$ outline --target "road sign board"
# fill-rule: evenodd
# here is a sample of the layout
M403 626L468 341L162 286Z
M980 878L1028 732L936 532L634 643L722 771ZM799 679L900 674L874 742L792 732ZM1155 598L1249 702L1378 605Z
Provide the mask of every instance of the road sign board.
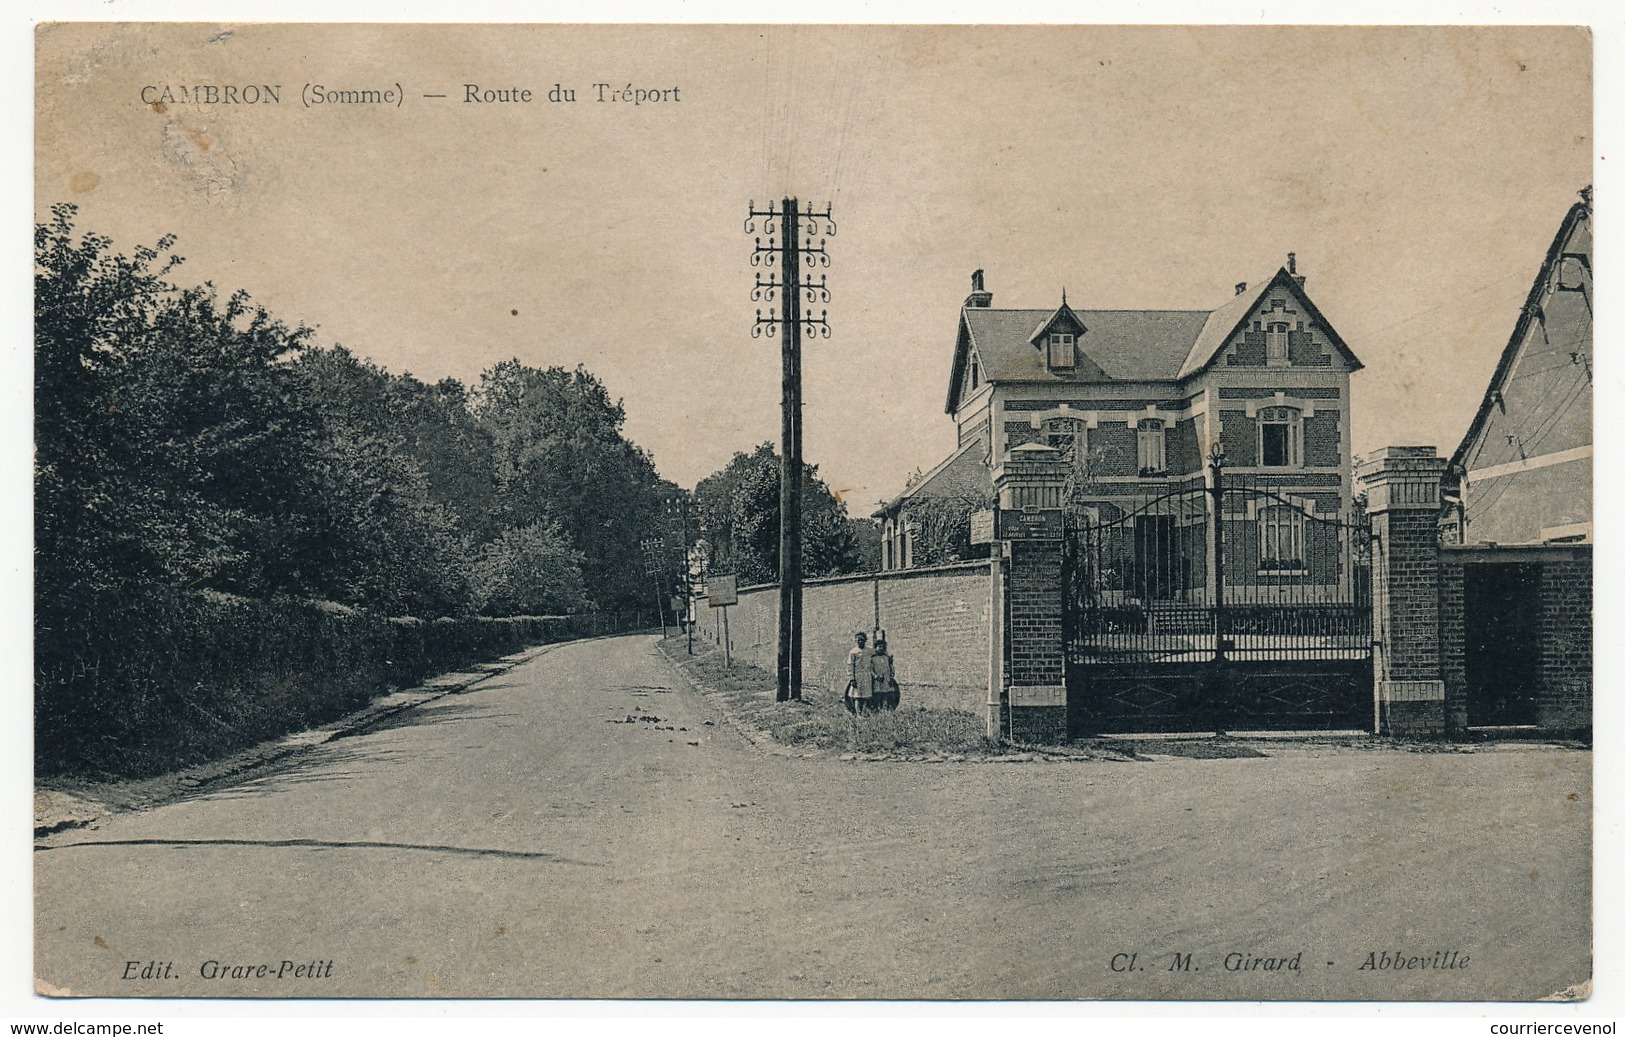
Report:
M736 576L732 574L725 575L712 575L707 578L707 586L708 605L713 608L738 604Z
M975 545L991 543L995 538L995 512L991 509L984 509L970 513L970 544Z
M1002 509L996 512L997 520L997 538L1004 540L1057 540L1063 537L1062 512L1058 509L1017 510Z

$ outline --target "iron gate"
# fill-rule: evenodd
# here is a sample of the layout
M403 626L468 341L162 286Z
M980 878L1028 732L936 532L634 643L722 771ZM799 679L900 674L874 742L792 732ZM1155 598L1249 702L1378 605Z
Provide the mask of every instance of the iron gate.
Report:
M1104 497L1069 520L1063 555L1064 621L1070 733L1370 729L1372 722L1372 628L1369 519L1344 513L1339 492L1283 488L1276 475L1237 477L1217 469L1207 481L1200 476L1136 497Z

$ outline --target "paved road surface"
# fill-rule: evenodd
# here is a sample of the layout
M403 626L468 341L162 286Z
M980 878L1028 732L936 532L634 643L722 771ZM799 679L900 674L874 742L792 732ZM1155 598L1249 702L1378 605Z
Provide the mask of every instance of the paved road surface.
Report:
M1262 759L1156 759L1141 763L883 763L785 757L757 750L715 717L642 636L561 645L508 673L413 712L389 727L328 743L281 773L41 841L35 852L39 989L99 995L580 997L1239 998L1534 998L1589 977L1590 753L1546 747L1503 748L1464 754L1284 747ZM286 975L203 977L206 964L280 966ZM1361 970L1367 955L1396 954L1428 968ZM1261 966L1299 958L1297 971Z

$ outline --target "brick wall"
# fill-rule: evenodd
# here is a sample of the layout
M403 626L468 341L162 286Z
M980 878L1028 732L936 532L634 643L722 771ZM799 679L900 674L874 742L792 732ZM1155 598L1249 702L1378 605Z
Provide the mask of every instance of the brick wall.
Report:
M1221 439L1228 465L1238 467L1249 467L1257 464L1257 435L1256 422L1240 410L1222 410L1220 414L1221 428Z
M1002 448L1005 452L1028 443L1044 443L1046 439L1045 432L1040 428L1033 428L1028 421L1005 421L1004 426L1004 440Z
M1138 431L1125 422L1103 422L1087 432L1087 446L1096 466L1097 474L1103 476L1135 476L1139 474L1138 453Z
M1534 564L1539 566L1538 594L1531 596L1530 607L1539 611L1535 619L1539 656L1534 694L1536 725L1555 734L1588 733L1592 725L1593 621L1593 574L1591 545L1535 545L1493 549L1457 548L1440 551L1439 576L1439 625L1442 676L1446 684L1447 717L1452 730L1464 731L1470 722L1466 665L1466 568L1471 565Z
M1244 332L1227 357L1227 366L1248 366L1261 367L1266 365L1267 345L1266 334L1261 330Z
M803 695L840 697L846 681L847 654L853 645L853 631L885 629L905 704L965 710L981 714L986 698L990 625L990 582L987 560L944 566L808 581L803 588ZM735 658L772 672L776 670L778 587L770 585L742 590L727 619ZM714 643L720 643L721 609L699 609L699 632Z
M1288 337L1288 350L1289 362L1295 366L1324 367L1331 365L1331 357L1316 339L1314 333L1301 329L1301 321L1299 330L1290 331Z
M1319 466L1337 465L1341 463L1339 422L1342 414L1336 410L1324 410L1317 408L1312 417L1303 418L1303 447L1305 464Z
M1462 733L1468 725L1465 654L1465 575L1463 563L1447 554L1441 560L1438 572L1440 675L1445 684L1445 722L1449 731Z
M1591 549L1587 547L1570 560L1548 562L1542 566L1540 633L1541 653L1540 668L1541 686L1537 701L1538 723L1543 727L1566 731L1589 731L1592 723L1593 621L1593 577Z
M1064 680L1064 655L1062 642L1061 587L1062 544L1058 541L1013 542L1008 581L1010 647L1009 683L1013 685L1061 685Z
M1439 681L1439 564L1437 548L1437 515L1431 510L1393 510L1373 516L1373 538L1380 541L1385 570L1383 577L1385 593L1378 596L1376 607L1387 614L1377 616L1377 628L1390 633L1382 647L1386 664L1386 678L1393 681Z

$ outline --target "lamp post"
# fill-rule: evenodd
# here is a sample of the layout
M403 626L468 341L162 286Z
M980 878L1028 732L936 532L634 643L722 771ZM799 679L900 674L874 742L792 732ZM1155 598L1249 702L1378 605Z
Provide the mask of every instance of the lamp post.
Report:
M1210 540L1213 562L1213 599L1214 658L1208 690L1209 703L1212 709L1216 736L1225 737L1225 726L1222 719L1230 702L1232 687L1227 659L1228 644L1224 596L1225 573L1224 568L1224 525L1223 508L1225 455L1222 442L1216 442L1211 449L1208 458L1209 485L1207 490L1211 496Z
M1209 538L1213 561L1212 600L1216 662L1224 662L1227 647L1224 614L1224 575L1223 474L1225 455L1222 442L1214 444L1209 453L1207 467L1210 475L1208 489L1211 498Z

